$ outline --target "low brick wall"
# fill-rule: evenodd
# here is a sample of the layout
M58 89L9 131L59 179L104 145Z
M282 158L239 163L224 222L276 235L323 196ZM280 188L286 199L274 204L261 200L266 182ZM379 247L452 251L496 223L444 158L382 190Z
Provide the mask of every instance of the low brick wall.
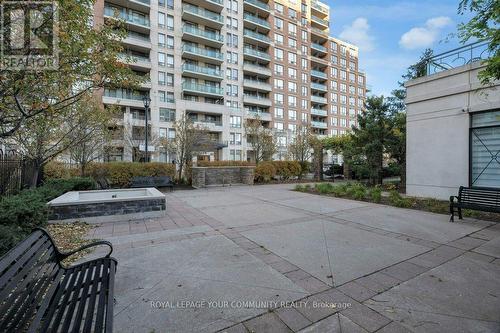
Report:
M201 188L209 186L220 186L236 184L254 185L255 166L229 166L227 167L192 167L192 186L196 188Z

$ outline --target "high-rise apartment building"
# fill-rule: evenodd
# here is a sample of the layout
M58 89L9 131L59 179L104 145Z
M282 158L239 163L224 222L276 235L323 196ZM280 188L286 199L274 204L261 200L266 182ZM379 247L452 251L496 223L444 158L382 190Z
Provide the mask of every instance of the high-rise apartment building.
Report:
M151 97L150 128L152 147L162 138L171 138L175 136L173 121L183 113L208 130L213 147L198 157L222 160L252 160L253 152L244 132L244 122L257 116L265 127L274 128L283 152L299 124L308 123L316 134L326 136L342 134L356 122L356 116L362 107L366 91L366 76L358 69L358 47L329 36L329 6L313 0L277 0L273 1L247 0L97 0L95 22L121 17L126 22L128 37L122 41L126 51L135 61L129 64L133 70L150 79L139 90L105 89L102 99L105 105L120 105L123 112L108 160L133 160L144 138L145 110L142 99L145 94ZM155 152L150 154L152 160L169 161L175 157L155 146Z

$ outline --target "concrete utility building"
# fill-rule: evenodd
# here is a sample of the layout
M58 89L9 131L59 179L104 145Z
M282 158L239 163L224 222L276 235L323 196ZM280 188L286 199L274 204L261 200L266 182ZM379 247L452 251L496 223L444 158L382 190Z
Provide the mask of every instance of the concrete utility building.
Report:
M427 75L406 83L407 97L407 194L415 196L448 199L450 195L457 195L459 186L500 187L500 81L487 86L481 85L477 75L484 67L481 60L488 57L486 45L479 43L448 52L434 57L427 66Z

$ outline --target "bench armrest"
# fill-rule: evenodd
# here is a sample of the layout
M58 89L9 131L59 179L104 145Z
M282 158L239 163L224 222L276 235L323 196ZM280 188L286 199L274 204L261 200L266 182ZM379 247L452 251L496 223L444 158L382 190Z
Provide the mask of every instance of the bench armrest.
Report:
M109 252L105 255L106 258L110 257L111 253L113 252L113 248L111 243L107 241L95 241L97 242L90 243L68 252L61 252L60 255L62 259L64 259L80 251L93 247L103 245L109 246Z
M450 196L450 203L454 203L455 200L454 200L456 197L457 201L459 201L459 197L457 196Z

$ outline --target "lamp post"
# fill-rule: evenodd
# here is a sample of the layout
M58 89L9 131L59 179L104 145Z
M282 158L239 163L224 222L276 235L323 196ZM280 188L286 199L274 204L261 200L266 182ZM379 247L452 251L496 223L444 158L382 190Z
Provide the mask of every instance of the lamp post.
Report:
M144 96L143 99L143 101L145 109L145 149L146 155L145 162L149 162L149 158L148 139L148 116L149 108L151 100L149 96Z

